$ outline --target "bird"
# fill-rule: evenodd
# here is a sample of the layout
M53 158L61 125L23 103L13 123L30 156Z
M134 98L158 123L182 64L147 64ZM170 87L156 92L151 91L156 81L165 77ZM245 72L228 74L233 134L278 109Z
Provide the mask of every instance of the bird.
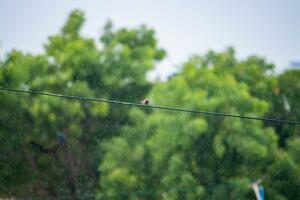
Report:
M147 105L150 103L149 99L144 99L140 102L142 103L140 104Z

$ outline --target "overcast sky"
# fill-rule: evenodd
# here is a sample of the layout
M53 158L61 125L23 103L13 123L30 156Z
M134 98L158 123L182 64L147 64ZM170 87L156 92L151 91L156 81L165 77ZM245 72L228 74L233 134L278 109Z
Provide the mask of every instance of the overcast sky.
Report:
M78 8L86 12L86 23L82 31L84 35L98 38L101 32L101 28L108 19L112 19L116 27L133 27L141 24L145 24L155 29L157 34L160 46L165 48L168 53L167 59L157 67L156 73L163 77L170 73L174 70L174 66L179 65L191 55L197 53L203 54L209 50L223 50L228 46L234 46L240 58L255 54L266 57L268 61L276 63L279 72L287 67L291 61L300 60L300 0L205 0L153 0L149 1L137 0L111 0L107 1L97 0L0 0L0 51L2 55L13 48L19 49L27 52L36 53L43 51L43 44L49 35L57 33L71 11Z

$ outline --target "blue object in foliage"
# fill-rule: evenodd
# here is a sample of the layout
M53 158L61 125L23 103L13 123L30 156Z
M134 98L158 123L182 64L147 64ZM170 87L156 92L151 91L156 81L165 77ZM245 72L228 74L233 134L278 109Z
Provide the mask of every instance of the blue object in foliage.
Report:
M58 140L60 145L63 146L67 145L66 144L66 137L64 133L62 132L58 132L57 135Z
M261 200L265 200L264 195L264 188L261 184L259 187L259 192Z

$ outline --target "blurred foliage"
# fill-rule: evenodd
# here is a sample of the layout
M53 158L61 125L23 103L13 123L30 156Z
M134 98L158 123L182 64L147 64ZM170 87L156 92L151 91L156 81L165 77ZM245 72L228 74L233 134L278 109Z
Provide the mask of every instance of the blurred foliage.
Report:
M299 126L238 119L205 116L157 110L141 109L97 103L65 100L60 98L0 92L0 197L34 198L41 199L227 199L255 199L251 184L260 178L265 187L267 198L280 200L293 199L300 199L300 143ZM138 103L142 99L147 96L152 104L196 109L214 112L225 112L244 115L270 117L300 121L300 71L295 69L286 71L278 75L274 73L275 66L267 62L264 58L253 56L238 60L232 47L222 52L209 51L206 55L195 55L189 58L176 73L167 80L150 82L147 78L147 73L166 56L165 50L159 47L154 31L144 25L131 29L124 28L116 29L110 20L105 24L99 41L84 37L79 33L85 21L84 12L75 9L70 15L60 33L49 37L44 47L44 53L33 55L16 50L9 51L0 63L0 87L8 87L90 97L97 97Z
M154 111L148 114L135 109L129 112L134 126L124 126L120 136L103 143L102 147L106 153L100 167L100 171L104 174L100 180L100 185L105 192L110 194L128 192L127 199L136 199L140 195L133 192L146 190L165 191L159 194L158 199L223 199L225 195L227 199L244 199L251 196L250 183L261 177L268 165L274 159L274 152L277 148L277 136L272 128L264 127L262 122L250 121L238 119L203 117L191 114ZM237 81L233 75L224 69L213 67L201 67L201 60L192 58L184 64L181 71L166 82L156 84L149 95L154 104L171 106L188 107L215 112L222 112L237 113L245 115L264 115L268 109L268 103L250 94L249 86L241 81ZM183 188L193 189L195 192L172 192L177 188Z
M94 193L98 185L99 174L97 167L102 157L99 147L99 143L102 139L114 136L123 124L127 122L127 113L129 108L111 107L107 104L90 103L40 96L31 96L0 93L1 110L0 119L1 156L0 185L1 190L0 197L5 196L33 197L44 198L49 196L53 198L67 195L71 198ZM76 10L70 14L69 18L59 34L50 36L45 46L45 53L38 55L26 54L16 50L9 52L1 63L0 80L1 86L51 92L90 97L113 98L126 101L133 101L145 95L150 88L151 84L146 77L146 73L153 68L155 64L165 56L165 51L157 47L157 44L154 31L144 26L133 29L114 30L111 23L105 26L103 36L101 37L102 49L94 39L81 37L80 33L84 20L84 12Z

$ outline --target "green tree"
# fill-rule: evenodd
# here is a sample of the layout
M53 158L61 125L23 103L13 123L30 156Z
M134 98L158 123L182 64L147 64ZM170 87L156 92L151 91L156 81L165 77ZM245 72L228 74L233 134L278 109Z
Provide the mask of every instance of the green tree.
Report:
M167 111L143 109L65 100L58 98L0 92L0 197L4 197L70 199L92 199L96 192L99 199L117 198L128 199L254 199L254 194L250 187L251 183L261 178L268 197L276 200L299 199L300 177L300 138L298 126L237 119L205 116ZM85 21L84 12L74 9L58 34L49 37L44 46L45 51L37 56L16 50L10 51L0 62L0 87L18 88L90 97L99 97L138 103L144 96L148 96L153 104L246 115L258 115L299 121L299 70L290 70L278 75L274 74L274 65L267 62L263 57L251 56L242 60L237 59L233 47L221 52L210 51L206 54L192 56L177 73L172 76L165 82L156 82L152 83L147 80L147 74L167 53L158 46L154 31L144 25L131 29L124 28L116 29L110 20L105 24L102 35L97 40L81 36L80 32Z
M288 124L273 124L274 127L280 139L280 145L281 149L276 153L276 162L271 166L267 176L268 178L268 186L273 189L272 193L276 194L277 199L300 199L300 193L298 189L300 187L300 162L299 158L300 148L300 127ZM270 100L273 106L269 115L282 119L300 121L299 103L300 97L299 93L300 89L300 70L294 69L290 69L277 76L278 87L276 93Z
M236 58L235 51L231 46L222 52L218 52L210 51L206 54L202 56L197 55L192 58L197 65L201 65L203 67L214 67L217 72L223 74L229 73L235 77L236 81L246 83L249 88L249 92L254 96L265 100L269 100L272 95L277 92L277 85L276 78L274 72L275 66L272 64L267 62L264 58L257 56L253 55L246 58L247 59L239 60ZM272 104L269 105L272 106Z
M251 190L250 186L252 182L264 176L269 163L273 161L275 151L277 147L277 136L272 128L264 126L262 122L237 119L208 117L190 114L169 112L156 110L149 113L138 110L131 110L131 117L134 127L125 126L120 136L104 142L102 147L106 153L104 159L99 168L103 175L100 181L100 188L99 197L121 195L126 199L137 199L141 196L151 199L205 199L209 198L218 199L251 199L254 194ZM244 81L237 80L235 74L229 70L220 70L220 66L225 65L226 61L219 58L211 65L204 65L201 56L195 56L186 62L181 71L165 82L156 84L150 94L153 104L184 107L217 112L226 112L244 115L263 115L268 112L269 105L266 101L254 96L251 92L250 86Z
M98 146L101 139L113 136L122 124L126 123L128 108L110 107L106 104L98 104L64 100L59 98L1 93L0 98L1 109L0 120L1 155L0 160L1 165L0 180L1 195L23 197L56 198L90 198L97 186L99 175L97 168L102 156ZM111 21L105 26L100 46L94 39L82 37L80 32L85 20L83 11L75 10L70 15L66 23L62 28L60 33L49 37L45 46L45 53L38 55L26 54L16 50L9 52L1 64L0 73L0 80L1 86L50 92L90 97L111 98L117 98L121 100L137 100L147 93L151 85L146 76L147 72L153 68L155 64L165 56L165 50L158 48L154 31L145 26L141 26L135 29L113 29Z
M298 91L300 91L300 86L299 82L300 78L300 70L292 69L284 72L278 75L277 80L278 84L276 92L270 100L272 102L273 108L270 112L270 115L282 119L300 121L300 108L299 103L300 95ZM286 124L274 124L275 129L280 136L280 142L281 146L286 147L286 141L290 138L296 136L300 136L300 131L299 126L294 126Z

